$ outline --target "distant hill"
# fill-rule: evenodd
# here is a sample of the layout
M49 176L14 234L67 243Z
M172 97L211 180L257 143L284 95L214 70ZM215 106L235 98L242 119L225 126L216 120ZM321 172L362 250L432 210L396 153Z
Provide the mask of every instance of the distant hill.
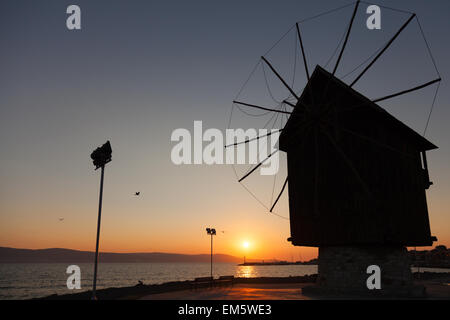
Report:
M20 249L4 247L0 247L0 263L89 263L94 261L94 252L56 248L31 250L33 249ZM120 263L159 262L210 262L210 254L204 254L192 255L154 252L150 253L107 253L101 252L99 255L99 262ZM214 254L214 262L223 262L236 263L242 260L233 256L222 254Z

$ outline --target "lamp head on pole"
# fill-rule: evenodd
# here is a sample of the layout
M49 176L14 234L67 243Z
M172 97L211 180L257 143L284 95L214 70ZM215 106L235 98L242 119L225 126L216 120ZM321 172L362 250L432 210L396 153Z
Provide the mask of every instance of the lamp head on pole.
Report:
M216 235L216 230L213 228L206 228L206 231L208 235Z
M91 158L95 167L95 171L96 170L101 167L112 161L112 150L111 145L109 141L106 142L106 143L94 150L91 154Z

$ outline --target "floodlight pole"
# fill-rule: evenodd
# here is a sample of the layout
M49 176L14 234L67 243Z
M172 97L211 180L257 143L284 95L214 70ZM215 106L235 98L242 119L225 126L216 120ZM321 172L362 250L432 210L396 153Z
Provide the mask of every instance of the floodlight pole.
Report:
M206 230L207 234L211 236L211 259L210 257L211 264L210 268L211 282L213 281L213 236L216 235L216 230L213 228L206 228Z
M210 265L211 271L211 278L213 278L213 233L211 233L211 267Z
M103 187L104 177L104 173L105 165L102 165L101 168L100 192L99 199L98 220L97 229L96 246L95 259L94 270L93 287L92 300L96 300L96 285L97 275L98 255L99 243L100 229L101 219L102 203Z

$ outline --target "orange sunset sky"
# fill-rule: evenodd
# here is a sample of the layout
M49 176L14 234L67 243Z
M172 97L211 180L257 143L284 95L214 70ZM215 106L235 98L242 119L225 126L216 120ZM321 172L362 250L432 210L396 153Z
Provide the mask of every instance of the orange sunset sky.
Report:
M317 248L293 247L287 240L290 236L289 221L272 215L241 187L229 165L173 165L170 156L174 143L170 140L173 130L184 127L192 132L194 121L203 121L204 128L226 129L232 101L260 56L297 21L348 3L344 0L304 1L179 1L176 5L170 1L109 1L107 9L102 1L79 1L83 12L82 31L68 31L65 24L67 4L63 1L18 2L10 1L0 4L0 12L7 13L0 20L0 84L2 91L0 98L0 246L20 248L64 248L95 251L100 171L95 172L89 155L95 148L111 140L113 161L106 167L100 246L102 252L164 252L194 254L209 253L210 240L204 228L213 226L218 232L214 239L214 252L250 259L308 260L317 257ZM427 193L431 229L439 244L450 246L450 91L447 86L450 68L449 19L450 1L420 1L395 0L396 7L416 12L420 18L443 79L426 137L440 148L428 153L430 176L434 184ZM354 88L370 98L376 98L413 87L436 78L436 74L415 20ZM388 41L408 17L403 12L383 10L383 28L375 33L367 29L365 9L359 12L337 75L341 77ZM317 64L325 65L345 31L353 9L348 7L330 14L317 22L308 22L302 29L311 70ZM384 108L418 132L423 133L436 87L430 87L380 104ZM292 80L292 56L297 37L293 29L267 57L287 79ZM272 100L256 100L268 93L262 77L254 96L242 97L248 101L273 106ZM300 92L305 84L303 64L298 49L297 78L294 89ZM285 99L289 94L275 77L268 81L276 98ZM281 216L289 216L286 191L276 209ZM251 189L265 194L261 188L268 186L270 200L271 182L265 182ZM287 172L282 170L275 189L276 195ZM285 158L281 157L282 166L285 171Z

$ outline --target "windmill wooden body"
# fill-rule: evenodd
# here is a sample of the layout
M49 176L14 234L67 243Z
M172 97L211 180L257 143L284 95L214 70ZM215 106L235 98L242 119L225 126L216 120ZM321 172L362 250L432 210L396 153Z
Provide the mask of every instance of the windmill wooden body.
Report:
M317 66L280 136L280 150L287 152L289 181L289 200L292 244L302 246L359 245L381 245L428 246L432 245L425 192L430 186L425 152L437 147L392 116L374 102L363 96L325 70Z
M357 0L340 52L333 70L329 72L318 65L310 75L300 30L298 22L296 29L306 71L307 83L300 95L295 92L264 56L262 60L289 91L294 103L284 100L285 104L292 107L292 113L247 102L233 101L240 106L288 114L289 118L286 124L280 131L279 149L287 153L288 175L278 196L272 204L271 213L288 185L291 238L287 239L297 246L319 247L319 284L328 289L366 291L367 267L371 265L379 265L383 271L383 287L387 290L407 291L413 288L409 257L406 246L430 246L437 239L431 235L425 191L432 185L429 178L426 152L437 148L435 145L380 107L378 102L419 90L441 81L440 77L419 86L372 100L357 92L353 87L378 60L416 16L412 14L398 31L350 84L344 83L335 76L347 43L360 2ZM261 165L262 161L238 181L244 180Z

